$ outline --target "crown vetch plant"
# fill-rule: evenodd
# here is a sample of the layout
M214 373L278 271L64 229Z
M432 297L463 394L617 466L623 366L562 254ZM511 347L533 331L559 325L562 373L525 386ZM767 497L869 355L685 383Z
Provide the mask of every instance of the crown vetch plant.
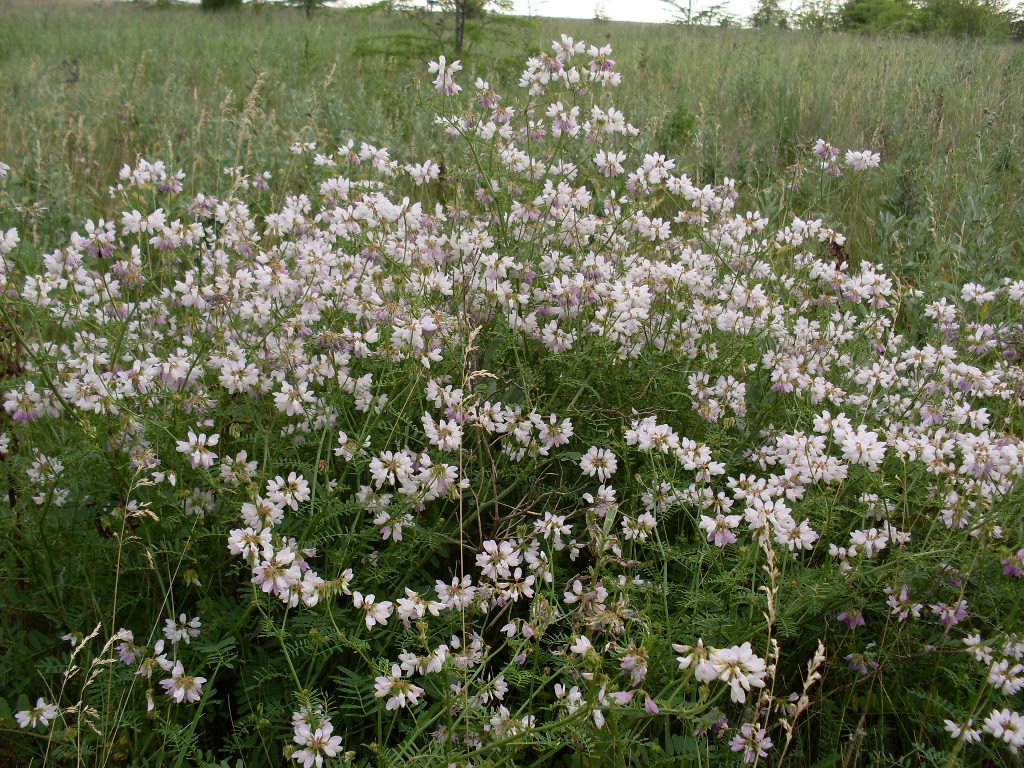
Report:
M303 139L290 147L307 186L277 190L271 173L230 168L227 194L184 193L184 175L157 161L125 168L111 194L121 214L89 222L55 253L32 254L12 228L0 240L3 321L19 343L21 372L5 383L0 458L7 485L4 553L24 650L6 653L5 701L19 700L16 724L45 738L15 737L18 755L106 763L373 765L647 764L809 762L836 754L916 752L976 760L1024 747L1024 722L1012 698L1024 685L1024 637L1019 630L1021 559L1020 329L1024 280L931 296L897 281L875 263L848 264L844 237L820 220L739 212L737 184L699 185L663 154L634 155L635 128L608 101L620 78L610 51L564 37L525 68L514 104L481 79L463 88L460 62L431 62L441 156L404 163L386 149L352 141L331 152ZM822 175L869 172L880 156L817 142ZM931 335L906 333L908 315L933 320ZM916 706L913 715L892 709L891 696Z

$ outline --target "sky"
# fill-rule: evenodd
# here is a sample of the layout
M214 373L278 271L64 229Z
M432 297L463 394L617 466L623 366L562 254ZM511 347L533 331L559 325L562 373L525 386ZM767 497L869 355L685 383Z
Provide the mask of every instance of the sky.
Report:
M567 18L593 19L598 11L609 20L657 23L671 22L676 15L676 11L667 3L662 0L513 0L513 13L519 15L530 15ZM694 14L716 5L722 5L727 12L745 18L751 14L756 0L692 0L692 10ZM338 4L361 5L373 0L343 0ZM691 0L676 0L682 7L686 7Z
M600 9L603 15L612 20L625 21L653 22L657 23L671 21L675 14L672 8L661 0L514 0L517 14L578 18L594 18L596 9ZM724 3L732 13L743 16L750 15L751 0L728 0ZM722 0L694 0L693 5L693 13L714 4L718 4ZM682 5L686 5L687 0L679 0Z
M672 7L662 0L513 0L513 13L520 15L532 15L553 17L591 19L595 17L597 11L610 20L656 23L670 22L676 14ZM722 4L725 10L740 17L750 16L755 0L692 0L692 12L696 14L703 9ZM362 5L374 0L336 0L338 5ZM684 8L690 0L676 0ZM195 2L199 0L185 0Z

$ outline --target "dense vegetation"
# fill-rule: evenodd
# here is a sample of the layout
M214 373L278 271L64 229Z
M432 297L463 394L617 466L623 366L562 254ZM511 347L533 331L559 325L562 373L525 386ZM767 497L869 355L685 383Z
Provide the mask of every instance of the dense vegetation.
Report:
M872 146L887 157L875 188L849 187L834 191L832 214L849 235L854 253L953 283L971 276L1002 277L1024 239L1024 209L1012 203L1023 191L1024 159L1020 131L1024 110L1024 49L1017 45L959 41L870 39L833 33L740 30L542 20L494 27L468 51L468 64L495 83L511 83L519 61L561 29L632 52L622 63L624 79L617 101L645 129L637 146L676 155L682 169L709 183L735 177L766 193L759 205L793 200L786 187L806 169L807 146L820 135L849 146ZM216 190L226 183L222 168L241 164L277 171L280 145L300 136L324 140L358 137L393 147L420 148L432 141L429 117L407 107L425 94L419 75L426 52L409 57L405 35L422 35L422 27L400 15L322 12L309 23L301 13L270 9L210 16L189 8L38 8L17 4L0 8L0 61L5 75L0 86L0 144L6 156L24 158L9 190L22 208L23 236L46 248L109 202L103 192L119 168L141 154L184 167L196 189Z
M923 3L916 3L911 0L850 0L840 9L836 19L837 25L844 29L883 32L893 32L960 37L977 37L995 39L1005 39L1011 36L1020 36L1019 14L983 0L929 0Z
M1024 220L1020 209L1024 55L1013 45L609 24L497 24L452 62L408 15L356 12L304 15L268 8L213 14L182 8L44 8L0 7L0 147L0 762L49 765L390 766L1019 765L1024 745L1022 595Z

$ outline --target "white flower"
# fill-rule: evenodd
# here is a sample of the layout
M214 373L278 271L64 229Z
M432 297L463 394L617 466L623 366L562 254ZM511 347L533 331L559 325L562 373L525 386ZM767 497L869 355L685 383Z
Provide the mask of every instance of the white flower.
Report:
M407 512L394 512L386 510L382 510L375 517L373 521L374 525L379 526L383 540L387 540L390 538L397 542L403 540L403 528L413 525L413 518L411 514Z
M585 655L595 650L591 641L585 636L580 635L570 647L571 651L580 655Z
M673 650L682 655L676 657L679 670L685 670L692 667L696 669L703 663L707 661L711 649L705 646L702 639L698 639L697 645L693 647L687 645L677 644L672 645Z
M287 506L294 510L298 509L299 502L309 500L311 496L309 483L302 476L290 471L287 481L279 475L267 484L267 495L270 500L282 507Z
M386 483L392 485L404 483L412 475L414 464L412 459L406 452L396 452L384 451L378 457L374 457L371 461L369 467L375 487L379 489Z
M281 384L281 389L274 395L274 402L278 410L288 416L300 415L305 413L307 405L315 401L313 393L309 392L306 383L301 381L297 388L286 381Z
M402 669L397 665L392 665L391 674L375 678L375 697L380 698L387 696L386 709L390 711L416 704L423 689L402 678Z
M876 553L885 549L887 545L889 538L886 533L875 528L871 528L866 530L858 530L851 532L850 536L852 545L863 551L865 557L872 558Z
M441 602L448 608L462 610L471 604L477 593L477 589L472 583L471 577L465 576L460 579L454 576L450 585L437 579L435 589Z
M606 449L600 449L595 446L591 446L580 462L581 469L586 476L598 476L599 482L604 482L617 470L617 460L614 454Z
M201 629L201 621L197 616L190 619L184 614L180 614L178 618L177 622L169 618L165 620L164 635L172 644L182 641L189 645L191 639L199 636Z
M981 733L973 727L973 720L969 719L966 724L962 726L949 719L944 719L944 728L950 735L954 739L961 739L967 743L975 743L981 741Z
M802 521L798 526L792 518L783 518L777 522L774 529L775 541L791 551L802 550L811 550L820 536L810 526L807 520Z
M552 539L556 550L561 550L565 547L561 536L571 534L571 530L570 526L566 524L566 517L563 515L557 515L550 512L545 512L542 520L538 520L534 522L534 528L537 533L548 539Z
M1024 718L1017 712L1007 709L993 710L985 720L982 728L996 738L1002 740L1010 746L1011 750L1015 752L1024 745Z
M511 541L496 542L491 539L482 543L483 552L476 554L476 565L481 568L482 574L486 577L493 579L510 577L513 568L522 564L521 556Z
M136 675L150 678L155 667L159 667L168 673L174 666L174 662L170 661L163 651L165 646L165 641L161 639L154 644L153 655L142 660L136 672Z
M273 549L271 545L272 536L270 527L260 530L250 527L231 530L228 541L228 549L232 554L239 555L250 561L254 561L260 558L268 559L273 556Z
M458 93L463 89L453 81L454 74L462 69L460 59L447 64L445 56L440 56L437 61L430 61L428 67L428 72L437 75L433 82L436 91L443 94L453 95Z
M397 599L397 612L399 617L405 625L409 626L411 621L424 618L427 612L436 617L445 606L442 602L425 600L420 594L406 587L405 589L406 597Z
M215 434L208 437L204 434L195 435L190 429L187 440L177 441L177 452L189 455L193 469L200 467L207 468L211 467L218 455L210 450L210 446L218 445L219 435Z
M741 645L725 649L716 649L711 652L708 661L718 679L730 685L732 700L743 704L746 700L746 693L753 688L763 688L765 684L766 665L764 660L752 653L750 642L746 642Z
M194 703L200 701L202 684L206 682L206 678L189 676L185 674L182 663L177 661L171 671L171 677L160 682L165 689L166 693L173 698L176 703L190 702Z
M983 285L975 283L966 283L961 290L961 298L966 301L982 304L993 301L996 296L996 291L987 290Z
M243 520L248 527L255 529L271 528L281 522L284 518L284 512L282 506L270 500L258 497L252 502L242 503L240 511Z
M869 168L878 167L880 163L880 153L874 153L869 150L858 151L848 150L845 155L845 163L855 171L861 171Z
M342 737L333 735L333 726L330 721L325 719L319 727L314 729L308 723L300 721L295 724L293 740L304 748L292 753L292 758L305 768L321 768L325 757L334 757L339 753L342 743Z
M570 714L578 710L582 705L584 700L583 695L578 686L574 686L570 689L566 689L565 685L556 682L554 688L556 697L561 705L565 707L566 711Z
M388 619L393 613L393 603L385 601L377 604L375 595L371 594L364 595L356 590L353 594L354 603L356 608L361 608L365 613L365 622L368 630L377 624L386 625Z
M55 704L47 703L44 698L38 698L35 707L29 710L20 711L15 713L15 718L20 728L34 728L40 725L46 726L57 717L59 711Z
M441 419L435 423L430 413L424 413L421 419L426 437L429 443L444 451L454 451L461 448L463 435L461 427L454 419L450 420Z
M979 633L966 636L963 641L969 653L973 655L976 660L987 665L991 665L992 661L992 648L984 643Z
M872 471L877 470L885 455L886 445L884 441L880 441L877 433L868 430L862 425L855 430L836 430L836 438L840 441L845 458L849 461L866 465Z
M339 431L338 436L337 445L334 449L334 455L340 457L350 460L370 446L371 437L367 436L361 447L355 438L351 438L343 431Z
M592 161L598 166L598 171L603 175L610 177L620 175L625 171L621 162L627 158L625 152L613 152L601 150L597 152Z

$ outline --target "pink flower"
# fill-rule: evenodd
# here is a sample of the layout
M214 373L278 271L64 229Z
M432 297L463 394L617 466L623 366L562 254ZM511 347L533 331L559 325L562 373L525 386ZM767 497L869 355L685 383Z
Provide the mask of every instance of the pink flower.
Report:
M15 718L20 728L34 728L39 725L46 726L59 715L59 710L54 704L48 703L42 698L38 698L35 707L29 710L20 711L15 713Z
M1015 578L1020 578L1024 572L1024 549L1022 549L1002 561L1003 570L1002 571L1003 575Z
M188 440L177 440L177 452L189 455L193 468L208 468L212 466L218 455L210 450L210 446L216 446L219 440L219 435L215 434L208 437L204 434L197 435L190 430L188 434Z
M837 616L837 620L844 622L848 627L852 631L861 626L865 626L866 622L861 612L857 609L848 609Z
M462 88L454 82L454 74L462 70L461 61L457 60L447 64L445 56L440 56L437 61L429 62L428 69L428 73L437 74L433 82L436 92L448 95L454 95L460 92Z
M758 758L767 757L767 751L773 744L772 740L768 737L765 729L754 724L746 723L740 727L740 733L735 735L729 743L732 751L744 753L743 758L745 762L752 763L756 762Z
M380 698L388 697L385 708L390 711L416 704L420 695L423 693L423 689L403 678L401 668L397 665L392 665L391 674L375 677L375 697Z
M742 519L741 515L727 515L719 514L714 517L702 515L699 527L707 533L707 540L720 548L737 541L737 537L733 531L738 526Z
M206 678L189 676L185 674L182 663L177 661L171 671L171 677L160 682L166 692L177 703L188 702L192 703L200 701L202 684L206 682Z

